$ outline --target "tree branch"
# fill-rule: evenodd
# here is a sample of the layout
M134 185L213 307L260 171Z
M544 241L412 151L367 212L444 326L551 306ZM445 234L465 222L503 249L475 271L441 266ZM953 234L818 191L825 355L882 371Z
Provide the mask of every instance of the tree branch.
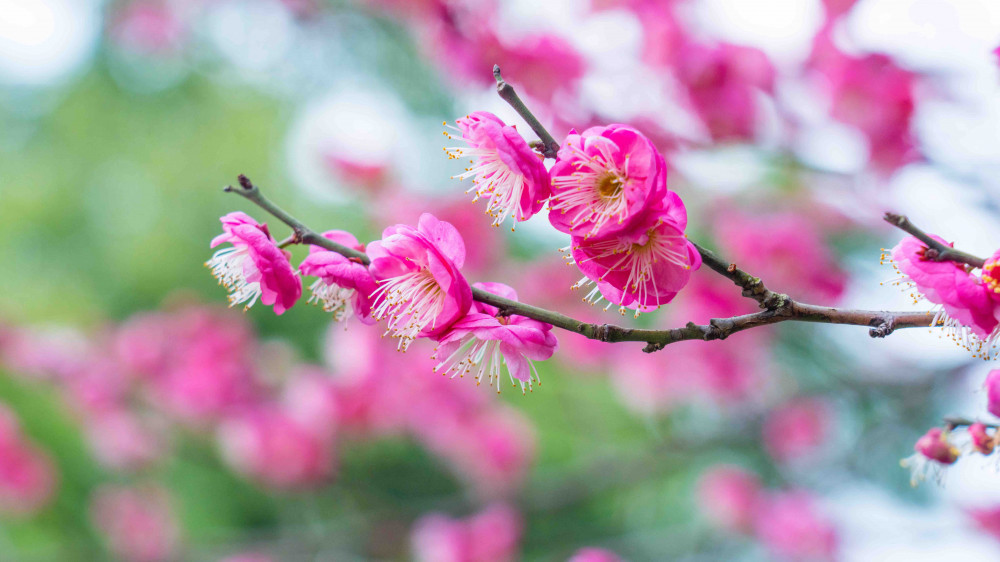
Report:
M919 228L912 224L906 216L887 212L883 217L886 222L908 233L927 245L928 249L924 254L925 258L935 261L943 261L947 260L970 265L975 268L982 268L985 260L976 256L955 249L936 240Z
M681 328L662 330L636 329L608 324L595 324L583 322L554 311L507 299L480 289L473 288L473 300L497 307L500 315L518 315L541 321L588 338L610 343L627 342L645 342L645 352L657 351L672 343L688 340L722 340L734 333L761 326L790 321L868 326L871 337L884 337L896 329L931 325L932 317L931 312L897 312L842 309L799 303L786 296L767 290L759 279L725 262L706 249L698 247L706 264L744 289L744 294L758 301L765 310L752 314L711 320L708 325L699 325L692 322ZM326 238L309 228L272 202L245 175L239 175L239 189L228 185L224 191L238 193L293 229L293 241L319 246L356 260L366 265L371 261L365 253L346 247Z
M529 125L542 142L541 153L547 158L556 158L560 146L551 135L526 106L515 91L513 87L502 79L499 65L494 64L493 74L497 84L497 91L500 97L510 105Z

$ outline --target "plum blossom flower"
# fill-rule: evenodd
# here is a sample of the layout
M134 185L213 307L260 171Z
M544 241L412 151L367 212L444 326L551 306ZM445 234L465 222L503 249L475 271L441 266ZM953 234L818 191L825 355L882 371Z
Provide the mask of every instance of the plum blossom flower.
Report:
M584 275L573 289L595 285L583 299L593 304L605 299L608 303L604 310L618 304L620 314L625 315L625 309L634 309L634 316L670 302L689 281L692 272L700 267L702 262L700 252L687 240L684 230L686 220L674 220L684 216L683 204L674 192L667 197L671 202L671 214L658 217L652 224L627 233L598 238L575 237L571 240L570 257Z
M980 422L972 423L968 428L968 432L970 439L969 448L984 455L991 455L997 444L996 435L991 436L987 431L987 426Z
M819 512L810 496L800 491L791 491L777 494L762 501L757 514L755 534L772 553L781 559L819 561L828 561L836 559L838 540L836 529Z
M904 468L909 468L911 472L911 485L915 486L930 476L936 481L940 483L943 476L942 467L956 463L959 456L959 451L948 439L948 433L940 428L932 428L919 439L914 446L915 454L902 460L900 464Z
M517 315L499 316L498 308L475 301L472 311L453 325L450 331L440 341L434 356L444 358L434 369L445 375L451 372L453 378L475 371L475 379L479 385L485 376L491 385L495 384L498 394L500 390L501 361L506 367L513 386L521 385L522 393L533 388L533 381L540 381L532 360L545 360L551 357L559 346L550 324ZM517 301L515 289L500 283L476 283L474 287L511 300Z
M517 221L525 221L540 211L550 194L550 180L540 155L533 151L513 126L507 125L494 114L480 110L457 120L457 131L461 136L457 137L445 132L449 140L459 138L467 143L467 147L444 148L450 159L462 159L469 158L472 165L463 173L453 177L460 179L473 178L473 186L467 192L475 192L475 200L484 197L488 198L487 213L494 218L493 225L498 226L510 217Z
M916 303L921 297L936 305L936 314L929 324L933 326L943 325L951 338L977 356L989 357L1000 333L998 321L994 313L995 305L991 296L990 283L992 279L984 269L983 279L970 273L964 265L950 260L937 261L926 257L927 246L913 236L905 238L887 254L883 253L882 262L888 259L900 276L890 282L906 290L915 289L911 296ZM945 245L951 245L936 235L930 236Z
M580 237L600 237L633 231L633 225L651 214L655 215L662 210L668 194L666 182L667 171L665 160L649 139L633 128L618 123L607 126L592 127L581 133L571 132L560 149L557 162L551 170L552 197L549 202L549 220L557 230Z
M785 462L795 460L815 452L826 440L831 419L831 413L827 404L821 400L814 398L805 398L786 404L775 410L767 417L763 429L763 440L768 453L778 461Z
M252 306L258 298L264 305L273 306L275 313L279 315L293 306L301 295L301 282L290 262L290 253L279 248L267 229L266 224L261 224L242 212L233 212L221 217L224 233L214 238L209 246L213 248L228 241L233 246L218 250L206 264L220 283L230 291L229 300L231 304L246 303L245 308Z
M180 533L170 505L168 493L156 485L149 484L135 487L105 485L97 490L91 500L90 512L96 526L105 537L111 549L118 558L131 562L160 562L174 559L177 553Z
M334 321L343 321L354 313L364 323L371 323L371 301L370 296L377 288L376 282L365 265L356 260L315 245L310 247L310 253L299 266L301 275L319 277L310 287L312 294L307 301L314 304L321 304L324 310L333 313ZM353 235L344 231L332 230L324 233L323 236L348 248L364 252L364 245L359 243Z
M498 562L513 561L517 556L523 525L521 515L505 504L495 504L466 519L456 520L442 514L428 514L416 522L411 539L415 558L418 562Z
M755 475L737 466L721 465L712 468L705 472L700 479L697 488L697 498L699 507L708 519L723 529L740 532L750 532L753 527L755 511L760 500L761 492L761 483Z
M370 296L373 300L373 316L378 319L387 319L387 332L400 339L398 348L405 351L414 338L421 337L439 339L447 333L451 326L469 311L472 301L471 287L460 272L465 256L465 246L461 236L451 224L440 220L428 213L423 213L419 219L417 228L400 224L385 229L382 239L369 244L368 251L371 261L369 269L380 287Z

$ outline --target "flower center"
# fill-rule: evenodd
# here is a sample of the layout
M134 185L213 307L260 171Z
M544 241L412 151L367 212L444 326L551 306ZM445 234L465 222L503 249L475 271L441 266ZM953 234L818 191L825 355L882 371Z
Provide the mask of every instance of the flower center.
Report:
M391 332L400 339L399 349L405 351L411 341L427 328L435 325L438 315L443 311L446 295L431 272L426 267L421 269L381 281L381 286L371 295L378 300L378 304L373 310L373 316L379 320L388 318L387 333Z
M621 179L615 175L609 172L599 179L596 188L599 195L605 200L617 198L621 193L623 188Z
M982 279L988 289L995 293L1000 294L1000 278L995 276L994 271L998 265L996 262L987 262L983 267Z

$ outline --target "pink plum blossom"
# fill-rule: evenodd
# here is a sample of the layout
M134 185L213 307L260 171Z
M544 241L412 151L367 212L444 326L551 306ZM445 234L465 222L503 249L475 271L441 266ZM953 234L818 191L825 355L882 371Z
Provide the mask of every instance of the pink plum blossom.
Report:
M53 499L57 486L57 476L55 468L47 455L26 438L14 413L5 406L0 403L0 515L7 517L25 517L33 515L45 507Z
M738 466L720 465L710 469L701 476L697 488L697 499L699 508L712 523L726 530L746 533L752 531L756 509L762 493L761 484L756 476Z
M768 415L763 428L763 439L765 447L770 455L778 461L787 462L795 460L813 453L822 446L828 437L831 413L827 404L819 399L806 398L797 400L775 409Z
M902 460L900 465L911 470L911 485L915 486L929 476L940 482L943 476L942 468L956 462L961 452L948 440L949 434L940 428L931 428L928 432L918 439L914 446L915 454Z
M159 459L167 449L165 425L160 421L154 421L151 416L142 416L123 407L97 412L87 418L86 425L88 441L96 457L102 464L115 470L134 471L147 467Z
M820 561L836 559L838 547L838 538L836 530L830 522L819 513L811 497L804 492L792 491L774 495L762 501L755 519L756 523L755 535L778 558L799 561Z
M976 524L981 530L991 535L1000 541L1000 507L993 507L991 508L980 508L967 510L967 514Z
M488 198L486 213L494 217L493 226L500 226L509 216L516 221L525 221L540 211L551 192L549 175L542 162L540 155L533 151L513 126L509 126L492 113L478 111L456 121L459 137L444 133L451 139L461 138L469 147L454 147L445 149L451 159L470 159L472 164L465 172L454 177L461 179L473 178L473 186L468 192L475 192L476 199L483 197Z
M401 224L385 229L382 239L369 244L368 253L371 259L370 270L380 287L373 295L373 315L379 319L387 319L388 332L400 339L399 348L405 351L413 339L420 337L439 339L447 333L451 326L469 311L472 301L471 288L460 271L465 259L465 244L457 230L449 223L440 220L428 213L423 213L416 228Z
M571 258L585 276L573 288L595 285L584 298L587 302L596 303L603 299L608 301L607 309L617 304L623 316L626 308L635 310L635 316L669 302L687 285L692 273L701 266L701 256L696 247L688 241L684 232L685 221L675 221L671 215L663 215L647 226L636 226L632 232L592 238L574 236L571 242ZM683 216L683 204L673 192L667 197L674 216Z
M206 264L220 283L230 291L229 302L233 305L246 302L245 308L250 308L259 297L264 305L273 306L275 313L279 315L293 306L301 295L301 281L290 263L290 253L279 248L264 224L260 224L243 212L234 212L221 217L224 233L214 238L210 244L212 248L227 242L233 246L217 251Z
M604 549L591 547L586 547L578 550L569 558L567 562L622 562L622 559L612 552Z
M624 233L633 233L635 223L650 225L649 216L657 217L674 200L668 199L666 162L650 140L635 129L621 124L592 127L581 133L571 132L560 148L557 161L551 170L552 197L549 202L551 223L558 230L578 237L597 238Z
M997 444L996 436L989 435L986 425L980 422L976 422L969 426L968 431L970 438L970 445L971 449L984 455L991 455Z
M532 389L533 381L539 379L531 361L549 359L557 349L558 344L551 325L518 315L498 316L498 308L475 301L472 311L453 325L450 331L442 338L434 356L444 358L435 368L444 374L452 373L452 377L474 372L477 384L482 382L484 375L488 375L488 382L500 391L500 380L501 358L515 387L519 383L523 391ZM500 283L476 283L474 287L517 302L517 295L513 288Z
M230 466L240 473L257 481L266 486L280 490L297 489L323 483L331 476L334 466L333 443L329 436L323 435L295 419L291 414L274 405L263 405L242 415L230 417L222 423L218 431L218 439L222 454Z
M168 492L153 483L134 487L105 485L99 488L91 498L90 513L96 527L103 535L112 551L118 558L130 562L163 562L174 559L179 548L180 532L172 511Z
M335 321L341 321L350 316L352 312L365 323L371 323L371 303L370 296L378 287L367 267L359 261L314 245L310 248L310 254L304 259L299 268L302 275L319 277L310 287L312 294L307 302L323 305L323 310L333 313ZM364 248L351 233L338 230L324 232L323 236L348 248L364 252Z
M985 380L984 385L987 395L987 410L992 414L996 416L1000 416L1000 369L994 369L989 372Z
M415 559L419 562L512 562L517 559L523 524L521 516L509 506L502 504L494 504L466 519L454 519L442 514L428 514L415 523L411 540Z
M984 280L968 272L963 264L947 260L937 261L926 257L927 246L912 236L905 238L891 250L890 256L893 268L901 275L893 284L915 289L914 302L921 297L938 306L936 315L930 325L944 324L955 341L974 353L988 355L997 336L998 321L994 313L995 308L988 285ZM930 235L936 240L946 245L951 245L939 237Z

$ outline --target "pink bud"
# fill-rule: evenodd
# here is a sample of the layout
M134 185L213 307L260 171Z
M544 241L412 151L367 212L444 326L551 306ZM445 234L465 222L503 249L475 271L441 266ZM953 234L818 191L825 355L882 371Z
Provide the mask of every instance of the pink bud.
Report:
M753 527L753 515L760 496L760 484L756 476L739 467L723 465L709 469L701 478L697 490L697 496L700 508L707 518L720 527L733 531L748 532Z
M957 460L959 453L957 449L947 441L946 436L941 428L932 428L917 441L914 448L916 452L931 460L944 464L953 464Z
M992 453L996 444L995 439L987 433L987 427L983 424L978 422L969 426L968 431L971 438L973 448L984 455L988 455Z

